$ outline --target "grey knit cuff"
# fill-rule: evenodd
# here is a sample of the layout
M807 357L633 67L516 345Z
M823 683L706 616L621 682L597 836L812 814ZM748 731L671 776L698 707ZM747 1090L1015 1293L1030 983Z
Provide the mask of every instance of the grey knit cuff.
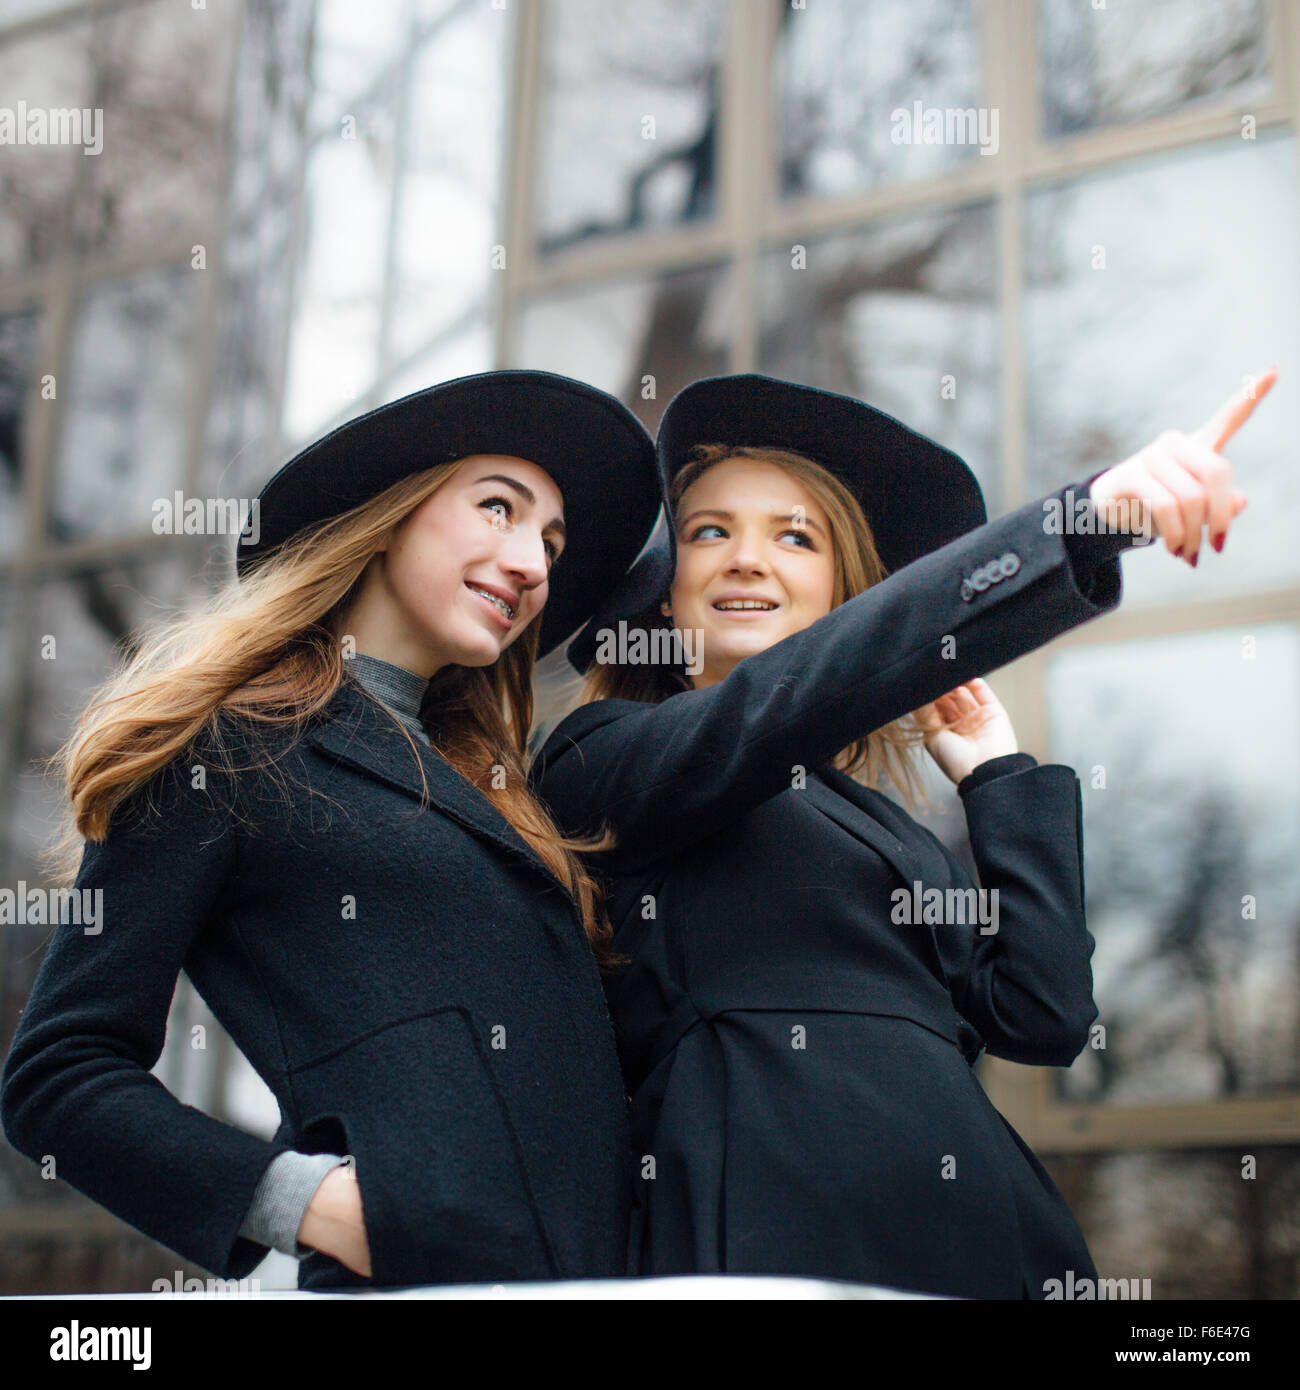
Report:
M307 1208L324 1177L335 1167L345 1162L341 1156L327 1153L307 1154L291 1150L279 1154L268 1166L257 1188L239 1234L259 1244L269 1246L282 1253L302 1258L312 1253L312 1249L297 1242L297 1232Z

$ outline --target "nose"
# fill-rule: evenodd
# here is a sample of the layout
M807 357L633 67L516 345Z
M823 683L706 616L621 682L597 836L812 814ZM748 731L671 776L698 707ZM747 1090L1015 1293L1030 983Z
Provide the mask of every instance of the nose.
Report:
M504 538L498 562L502 572L514 578L522 588L533 589L546 580L548 570L546 546L540 532L522 526L516 528Z
M744 574L749 575L766 573L766 565L762 557L761 550L755 538L744 532L737 532L733 546L726 558L724 571L729 574Z

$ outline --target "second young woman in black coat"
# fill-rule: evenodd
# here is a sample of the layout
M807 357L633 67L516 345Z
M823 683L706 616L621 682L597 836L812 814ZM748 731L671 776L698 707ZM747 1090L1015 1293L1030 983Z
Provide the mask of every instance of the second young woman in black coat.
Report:
M1085 1044L1095 1015L1084 909L1081 797L1074 771L1018 753L1009 720L981 676L1116 606L1121 585L1117 553L1134 539L1120 530L1075 533L1077 503L1149 506L1167 544L1198 550L1203 522L1218 542L1241 504L1218 448L1251 406L1233 402L1202 437L1165 438L1133 459L983 526L977 488L959 459L855 401L756 376L697 382L673 400L660 427L660 459L672 480L676 545L647 553L622 594L570 648L577 664L595 661L586 702L554 730L533 769L542 796L568 832L613 829L618 845L589 859L608 882L615 948L628 963L607 985L629 1091L640 1192L628 1257L632 1274L721 1272L817 1275L962 1297L1040 1298L1097 1276L1079 1227L1041 1164L988 1100L969 1067L981 1051L1028 1064L1067 1066ZM964 803L981 893L940 840L867 782L891 762L905 793L908 713ZM704 642L661 667L662 615Z

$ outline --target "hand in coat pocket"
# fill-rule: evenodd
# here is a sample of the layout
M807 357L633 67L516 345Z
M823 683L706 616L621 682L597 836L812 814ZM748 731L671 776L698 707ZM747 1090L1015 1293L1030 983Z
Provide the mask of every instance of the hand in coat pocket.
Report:
M305 1212L297 1234L301 1243L330 1256L354 1272L370 1278L372 1271L361 1193L352 1165L344 1164L332 1169L321 1182Z

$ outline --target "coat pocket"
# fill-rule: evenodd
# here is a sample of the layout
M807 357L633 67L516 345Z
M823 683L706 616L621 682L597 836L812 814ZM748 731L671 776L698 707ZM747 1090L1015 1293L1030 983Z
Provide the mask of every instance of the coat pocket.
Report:
M361 1194L375 1286L555 1278L557 1273L520 1158L513 1128L466 1010L452 1006L389 1024L291 1072L297 1103L309 1129L318 1117L336 1115L346 1134Z

